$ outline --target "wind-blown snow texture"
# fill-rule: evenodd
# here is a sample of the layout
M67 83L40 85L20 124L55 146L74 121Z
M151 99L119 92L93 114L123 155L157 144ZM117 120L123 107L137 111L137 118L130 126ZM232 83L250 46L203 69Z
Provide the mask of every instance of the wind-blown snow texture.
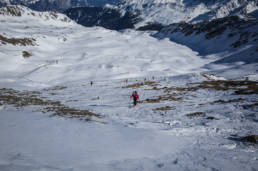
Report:
M166 38L160 40L153 37L151 33L128 30L121 32L112 31L98 27L88 28L83 27L70 20L64 15L56 13L39 13L20 6L14 6L0 9L0 121L0 171L23 171L44 170L48 171L115 170L121 171L128 170L145 170L154 171L161 170L165 171L172 170L184 171L189 170L231 170L256 170L258 166L257 144L242 141L247 135L257 135L257 82L258 78L257 63L246 64L242 62L223 64L212 63L225 56L216 55L202 56L187 47L173 42ZM92 118L92 122L87 122L67 116L61 117L52 117L51 106L44 106L48 112L44 115L40 112L41 105L34 105L36 100L44 105L44 101L52 100L77 109L86 109L95 113L101 114L104 118ZM139 93L141 104L134 108L128 108L131 104L130 95L135 88ZM18 97L26 94L32 100L26 103ZM243 81L244 77L255 81ZM219 76L210 74L219 72ZM94 85L89 85L92 80ZM233 78L238 81L229 80Z

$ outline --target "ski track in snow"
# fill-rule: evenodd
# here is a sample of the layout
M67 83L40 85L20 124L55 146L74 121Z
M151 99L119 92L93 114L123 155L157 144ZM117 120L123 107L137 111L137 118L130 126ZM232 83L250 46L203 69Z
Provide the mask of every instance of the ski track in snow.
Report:
M257 95L235 95L230 91L213 91L205 89L189 92L179 95L185 98L181 101L163 101L159 103L143 103L132 109L128 108L131 104L130 95L134 89L121 88L130 84L153 80L158 83L157 87L188 87L190 82L200 82L206 80L200 73L209 70L202 68L216 59L199 56L189 48L172 42L167 39L159 40L151 37L150 33L130 31L117 32L99 28L84 28L73 23L62 23L49 25L47 21L27 16L23 18L0 18L6 22L0 27L1 34L11 37L34 37L38 46L14 46L8 44L0 47L0 87L24 90L39 90L47 100L56 100L66 105L80 109L86 109L100 114L106 117L96 120L106 123L92 122L88 123L75 119L70 119L59 117L50 117L50 113L44 114L33 111L34 107L26 107L16 110L14 106L0 105L0 171L32 171L36 170L53 171L109 170L114 171L135 170L163 171L174 170L182 171L193 170L227 170L256 170L258 166L257 146L247 146L240 142L232 140L231 136L237 135L257 134L257 109L244 110L241 102L225 104L210 104L217 100L226 100L244 98L247 104L251 104L257 100ZM144 86L136 89L139 93L141 100L154 98L165 93L162 90L149 90L152 86ZM238 67L238 71L248 74L252 73L249 78L256 79L258 74L254 72L255 64L242 67ZM212 65L213 69L234 77L243 75L229 73L231 67L227 66ZM190 118L185 115L195 112L205 112L205 116ZM153 109L171 105L172 110L166 111L153 111ZM29 51L33 56L25 60L22 56L22 51ZM44 90L57 85L66 87L61 90ZM24 24L30 19L29 27L24 32ZM227 79L223 77L210 76L210 79ZM215 116L215 120L207 120L207 116ZM92 80L94 85L89 86Z

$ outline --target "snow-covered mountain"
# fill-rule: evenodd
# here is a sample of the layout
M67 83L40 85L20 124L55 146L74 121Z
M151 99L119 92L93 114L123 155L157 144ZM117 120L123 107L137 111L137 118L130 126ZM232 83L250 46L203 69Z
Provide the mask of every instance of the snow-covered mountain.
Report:
M170 0L164 1L150 1L144 0L142 1L124 1L124 3L118 7L110 6L97 8L91 7L85 7L69 9L65 13L76 22L85 26L101 26L109 29L120 30L120 29L135 28L139 30L156 30L160 32L154 36L158 38L169 38L173 41L188 46L203 55L219 53L227 51L233 52L218 62L256 62L258 57L257 48L257 31L258 27L257 6L257 1L250 0L248 1L193 1L175 1ZM173 24L166 26L166 24L173 22ZM164 14L161 18L160 16Z
M22 5L26 6L35 10L44 11L52 10L63 11L69 8L75 7L86 6L103 6L107 4L109 4L113 5L118 3L120 1L118 0L0 0L0 8L1 6L10 5Z
M33 20L38 20L46 22L54 22L58 24L61 23L75 23L65 15L60 13L49 11L51 12L36 12L24 6L19 6L13 5L15 6L8 6L1 8L0 9L0 13L1 17L5 18L9 18L10 16L10 19L13 18L17 17L22 20L27 20L31 18ZM30 24L34 24L33 22Z
M183 44L197 51L202 55L205 55L219 53L227 51L232 53L219 60L215 62L220 63L220 62L229 63L235 62L256 63L258 60L258 43L257 45L258 37L257 31L258 29L258 20L255 14L250 14L254 17L247 19L242 19L237 16L233 16L216 19L208 22L206 21L197 24L181 23L177 24L173 24L169 26L163 28L156 36L160 38L165 38L167 37L174 41L178 43Z
M84 170L97 171L119 171L130 170L167 171L173 170L180 171L192 170L255 171L258 166L257 142L258 138L257 112L258 108L258 63L250 60L245 62L227 58L234 53L251 59L256 42L257 36L257 24L255 19L246 20L233 16L195 24L188 23L172 24L157 33L126 30L119 32L98 27L86 28L69 19L66 15L54 12L37 12L23 6L8 6L0 9L0 167L0 171L80 171ZM177 43L173 40L180 37L186 41L203 38L196 46L208 51L201 53L195 52L193 44L189 47ZM138 90L140 97L138 106L132 106L130 97L133 90ZM223 50L222 41L227 47ZM211 51L213 45L217 51Z
M22 5L26 6L35 10L44 11L55 10L61 11L71 7L70 4L70 0L1 0L0 2L0 6L13 5Z
M0 6L6 4L17 4L24 5L30 8L41 11L52 10L64 11L68 9L69 13L65 12L70 17L79 23L88 26L96 25L108 28L133 28L132 26L128 27L120 27L108 25L115 21L115 25L121 21L121 25L127 23L134 24L136 28L139 28L148 25L157 25L159 30L160 25L168 25L174 23L182 22L193 23L205 21L209 21L215 19L234 15L238 15L242 17L248 17L249 14L258 9L258 0L220 0L216 1L200 0L194 1L190 0L116 0L73 0L9 0L0 0ZM111 21L110 16L115 19ZM137 16L137 20L134 20L135 16ZM109 4L108 7L102 7ZM90 11L95 11L94 14ZM79 8L73 8L75 7L81 7Z
M155 0L124 0L121 6L120 6L122 10L127 10L139 13L145 21L140 24L153 23L160 23L166 25L173 23L183 22L199 22L205 20L210 20L218 18L222 18L231 15L245 15L250 13L257 9L258 9L258 1L256 0L215 0L210 1L206 0Z
M95 11L92 7L91 11L89 7L85 7L69 9L65 13L74 20L81 24L86 26L95 25L102 26L106 28L114 28L111 23L113 17L113 20L122 20L121 25L126 22L131 23L135 26L125 27L120 28L136 28L142 30L148 29L155 30L160 30L164 26L174 23L184 22L189 23L196 23L204 21L209 21L220 18L237 15L243 18L248 18L250 13L252 13L258 9L258 0L241 0L243 1L235 0L223 0L215 1L199 0L195 1L189 0L143 0L139 1L129 0L130 1L124 0L116 6L108 6L96 9ZM129 15L135 17L124 17L124 15L128 16ZM116 13L116 15L110 15L110 13ZM92 10L94 10L94 15L92 14ZM135 20L136 16L138 18Z
M126 12L122 14L120 10L118 8L114 8L109 6L104 6L106 7L78 7L69 9L64 12L67 16L75 21L80 24L87 27L100 26L109 29L116 30L129 29L133 29L138 22L142 19L137 15L133 13L129 12Z
M127 31L123 33L96 27L90 28L85 28L77 24L66 16L62 14L51 12L36 12L22 6L8 6L0 9L1 22L6 24L1 26L2 44L1 56L2 60L10 64L16 60L19 61L25 61L16 64L13 71L8 67L1 67L1 73L6 73L3 71L9 71L7 75L11 74L16 75L14 80L18 77L24 75L30 80L41 78L41 83L45 78L51 82L59 82L63 80L78 79L72 75L74 74L74 68L80 68L81 73L77 73L79 78L97 79L110 78L127 78L141 76L147 76L154 72L158 75L165 75L174 73L173 69L178 67L169 68L173 64L175 59L182 62L186 61L181 57L186 50L189 54L188 57L194 61L196 54L189 49L182 46L182 50L177 54L178 58L172 59L168 57L173 53L173 43L168 40L161 41L144 33L132 31ZM59 67L58 74L54 75L50 74L57 66L41 67L47 72L34 72L30 73L36 65L39 66L47 64L50 59L55 60L60 60L65 63ZM29 59L23 59L23 50L32 55ZM206 60L199 61L198 57L195 65L200 66L207 62ZM25 43L26 46L18 46L22 40L30 40L31 43ZM153 47L147 47L154 51L142 51L147 44L153 45ZM79 62L72 65L68 64L76 58ZM193 69L190 64L184 63L190 67L184 71ZM156 47L155 42L161 42L160 46ZM17 49L9 54L7 53L12 49ZM143 42L140 47L136 42ZM8 58L9 55L15 56L15 58ZM19 73L15 70L20 66ZM163 66L162 58L166 61ZM136 50L131 51L130 46ZM161 53L161 56L153 55ZM67 76L64 79L64 72ZM85 69L89 71L85 74ZM153 56L150 60L149 56Z

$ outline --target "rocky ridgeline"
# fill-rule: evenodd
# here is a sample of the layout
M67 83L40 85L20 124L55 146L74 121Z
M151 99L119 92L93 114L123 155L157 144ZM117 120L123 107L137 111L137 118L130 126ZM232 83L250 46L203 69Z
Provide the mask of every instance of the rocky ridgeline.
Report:
M243 19L238 16L230 16L222 18L216 19L210 21L206 21L194 24L183 22L169 25L164 27L159 33L155 35L161 38L165 38L167 37L176 42L186 45L195 50L205 55L213 53L217 53L229 50L236 50L247 46L248 45L250 49L248 51L245 55L249 56L253 56L253 59L245 57L246 62L257 62L258 46L257 47L258 37L258 19L256 18Z
M239 37L237 38L239 39L232 44L230 45L233 47L238 47L249 42L254 42L254 43L258 41L258 33L257 31L258 21L257 19L247 20L241 19L237 16L232 16L228 17L217 19L210 21L211 22L206 21L196 24L191 24L183 22L181 23L173 24L169 26L164 28L161 32L167 34L173 34L179 32L183 33L186 37L192 35L197 35L204 34L205 39L208 40L215 38L221 35L227 31L227 38Z
M16 5L9 5L1 8L0 9L0 17L3 16L3 17L6 16L20 17L24 16L37 17L38 19L49 20L54 20L69 23L73 21L66 16L62 14L55 12L52 11L48 12L40 12L34 11L24 6Z
M205 21L210 21L214 19L227 17L234 15L240 15L246 17L250 13L258 9L258 4L257 0L211 0L194 0L196 1L190 0L179 1L171 0L140 0L142 1L136 0L124 0L120 8L128 11L140 13L144 20L144 23L152 22L155 23L160 23L166 25L183 21L189 23Z
M69 8L81 6L104 6L106 3L113 4L111 5L116 4L121 1L119 0L0 0L0 7L2 7L8 5L23 5L28 7L34 10L43 11L47 11L51 10L63 12L65 10Z
M75 8L69 9L65 11L65 14L73 20L82 25L87 27L100 26L105 28L114 30L129 29L133 29L135 24L139 22L141 20L138 15L133 13L127 12L123 14L117 9L116 8L102 7L79 7Z

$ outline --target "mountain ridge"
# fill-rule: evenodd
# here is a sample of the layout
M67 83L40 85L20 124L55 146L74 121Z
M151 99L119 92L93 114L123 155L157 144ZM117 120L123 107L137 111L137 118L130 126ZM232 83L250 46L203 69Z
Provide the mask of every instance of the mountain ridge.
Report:
M0 8L1 6L12 5L21 5L26 6L34 10L43 11L47 11L51 10L63 12L65 10L69 8L75 7L86 6L105 6L103 5L109 4L113 5L118 3L120 1L118 0L97 0L99 1L91 0L0 0Z

